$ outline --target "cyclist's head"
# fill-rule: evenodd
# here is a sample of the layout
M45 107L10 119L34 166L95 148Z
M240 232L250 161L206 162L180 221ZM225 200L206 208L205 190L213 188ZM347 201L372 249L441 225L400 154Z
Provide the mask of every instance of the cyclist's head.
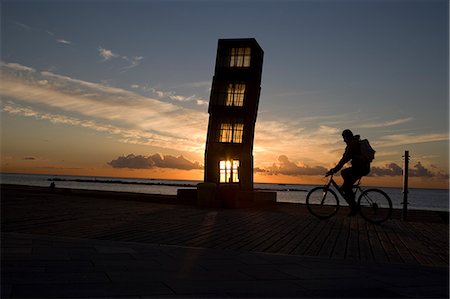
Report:
M345 142L347 143L351 141L352 140L354 135L353 134L351 130L347 129L346 129L342 132L342 136Z
M342 133L342 137L347 138L349 138L350 136L350 138L354 136L351 130L347 129L345 129Z

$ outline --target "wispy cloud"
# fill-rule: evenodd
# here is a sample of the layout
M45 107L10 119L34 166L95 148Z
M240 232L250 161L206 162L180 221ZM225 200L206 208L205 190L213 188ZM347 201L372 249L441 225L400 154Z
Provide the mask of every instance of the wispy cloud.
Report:
M42 29L35 27L30 26L21 22L14 22L12 23L28 31L32 31L50 36L55 39L55 41L62 44L70 45L73 43L72 42L66 39L61 38L57 38L56 34L51 31L44 29Z
M69 41L64 39L56 39L56 40L58 43L67 44L69 45L73 43Z
M114 53L110 50L106 49L102 47L99 47L97 48L99 56L103 58L102 61L106 61L111 59L114 58L120 57L120 55Z
M124 71L138 66L143 59L143 57L141 56L137 56L129 58L126 56L122 56L122 60L123 59L129 63L130 64L122 68L122 71Z
M318 124L314 127L302 127L300 121L290 121L286 120L280 121L270 121L258 120L256 125L255 134L255 145L254 149L255 155L255 165L265 168L272 166L272 162L281 155L285 155L295 161L302 161L310 165L319 165L328 167L337 160L342 153L343 146L341 140L340 134L335 134L341 130L339 129Z
M426 143L444 141L449 141L449 133L438 133L420 134L416 134L410 133L408 134L395 134L383 136L379 139L376 143L378 147L392 147L402 145Z
M2 111L15 115L34 118L40 120L48 121L54 124L61 124L80 127L110 134L116 136L118 140L124 143L153 146L171 149L176 145L177 150L186 151L198 150L197 146L192 144L191 140L184 138L179 138L153 133L143 130L124 127L119 126L94 120L90 120L59 114L40 111L29 106L23 106L10 101L2 104Z
M162 99L169 100L175 102L192 102L200 106L207 106L209 102L205 99L194 94L187 96L178 94L174 91L166 91L160 90L154 87L146 86L147 85L132 84L130 87L137 90L147 93L158 98L158 99Z
M101 131L106 131L112 134L118 134L123 142L143 144L180 149L190 151L203 151L207 121L207 114L181 107L137 94L130 91L67 77L47 72L38 72L30 68L7 64L2 64L3 75L0 90L0 94L4 99L8 99L17 103L26 103L30 108L18 110L11 110L12 104L7 112L14 111L25 116L32 116L51 121L86 127ZM51 110L38 113L34 105L45 106ZM64 113L55 113L55 108ZM180 124L183 124L183 130L180 130ZM47 84L40 84L44 79ZM71 113L71 118L64 114ZM73 117L75 112L79 117Z
M144 58L143 56L134 56L130 57L116 53L109 49L104 48L100 46L100 47L97 48L98 54L102 58L101 62L109 61L110 60L115 59L119 59L126 62L128 64L120 69L122 70L120 71L125 71L138 66Z
M115 168L146 169L159 168L167 168L184 170L203 169L203 166L198 162L193 162L188 160L182 156L177 157L170 155L164 155L156 154L148 156L130 154L128 155L119 157L107 163L107 164Z
M32 68L16 63L8 63L0 62L0 67L10 69L8 70L19 72L27 72L31 73L36 71Z
M13 23L18 26L22 28L23 29L29 30L33 30L33 28L32 27L25 24L21 22L15 21Z
M280 97L298 97L306 95L317 94L319 94L323 92L319 90L298 90L296 91L286 91L279 93L273 95L273 96Z
M403 118L395 120L388 121L384 121L377 123L375 123L363 124L358 127L363 128L381 128L394 126L406 123L411 121L414 119L411 117L407 117L409 118Z

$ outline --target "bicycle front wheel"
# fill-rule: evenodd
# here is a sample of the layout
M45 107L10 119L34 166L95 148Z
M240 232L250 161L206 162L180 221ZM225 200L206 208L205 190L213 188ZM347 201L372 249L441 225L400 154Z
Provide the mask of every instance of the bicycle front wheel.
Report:
M321 219L326 219L330 218L336 214L339 208L339 201L337 196L334 191L326 187L316 187L309 192L306 199L306 203L307 207L311 214Z
M369 222L378 224L387 221L391 217L392 213L392 203L389 197L386 193L381 190L377 189L368 189L361 193L359 197L358 202L360 210L360 214Z

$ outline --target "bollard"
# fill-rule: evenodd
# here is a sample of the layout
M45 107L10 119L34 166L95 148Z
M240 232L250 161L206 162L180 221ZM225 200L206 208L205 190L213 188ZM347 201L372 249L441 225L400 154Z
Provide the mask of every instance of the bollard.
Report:
M409 151L405 151L404 158L403 177L403 200L402 205L403 203L403 208L402 217L403 221L407 221L407 215L408 195L408 186L409 160L410 156L409 155Z

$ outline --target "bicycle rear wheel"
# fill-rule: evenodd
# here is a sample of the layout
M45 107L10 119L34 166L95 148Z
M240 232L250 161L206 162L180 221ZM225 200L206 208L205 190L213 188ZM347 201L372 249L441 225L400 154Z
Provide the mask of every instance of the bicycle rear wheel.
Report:
M326 219L330 218L336 214L339 208L339 201L337 196L334 191L326 187L316 187L309 192L306 199L306 203L307 207L311 214L321 219Z
M360 214L369 222L378 224L387 221L391 217L392 213L392 203L389 197L386 193L381 190L377 189L368 189L361 193L358 199L358 202L360 210Z

